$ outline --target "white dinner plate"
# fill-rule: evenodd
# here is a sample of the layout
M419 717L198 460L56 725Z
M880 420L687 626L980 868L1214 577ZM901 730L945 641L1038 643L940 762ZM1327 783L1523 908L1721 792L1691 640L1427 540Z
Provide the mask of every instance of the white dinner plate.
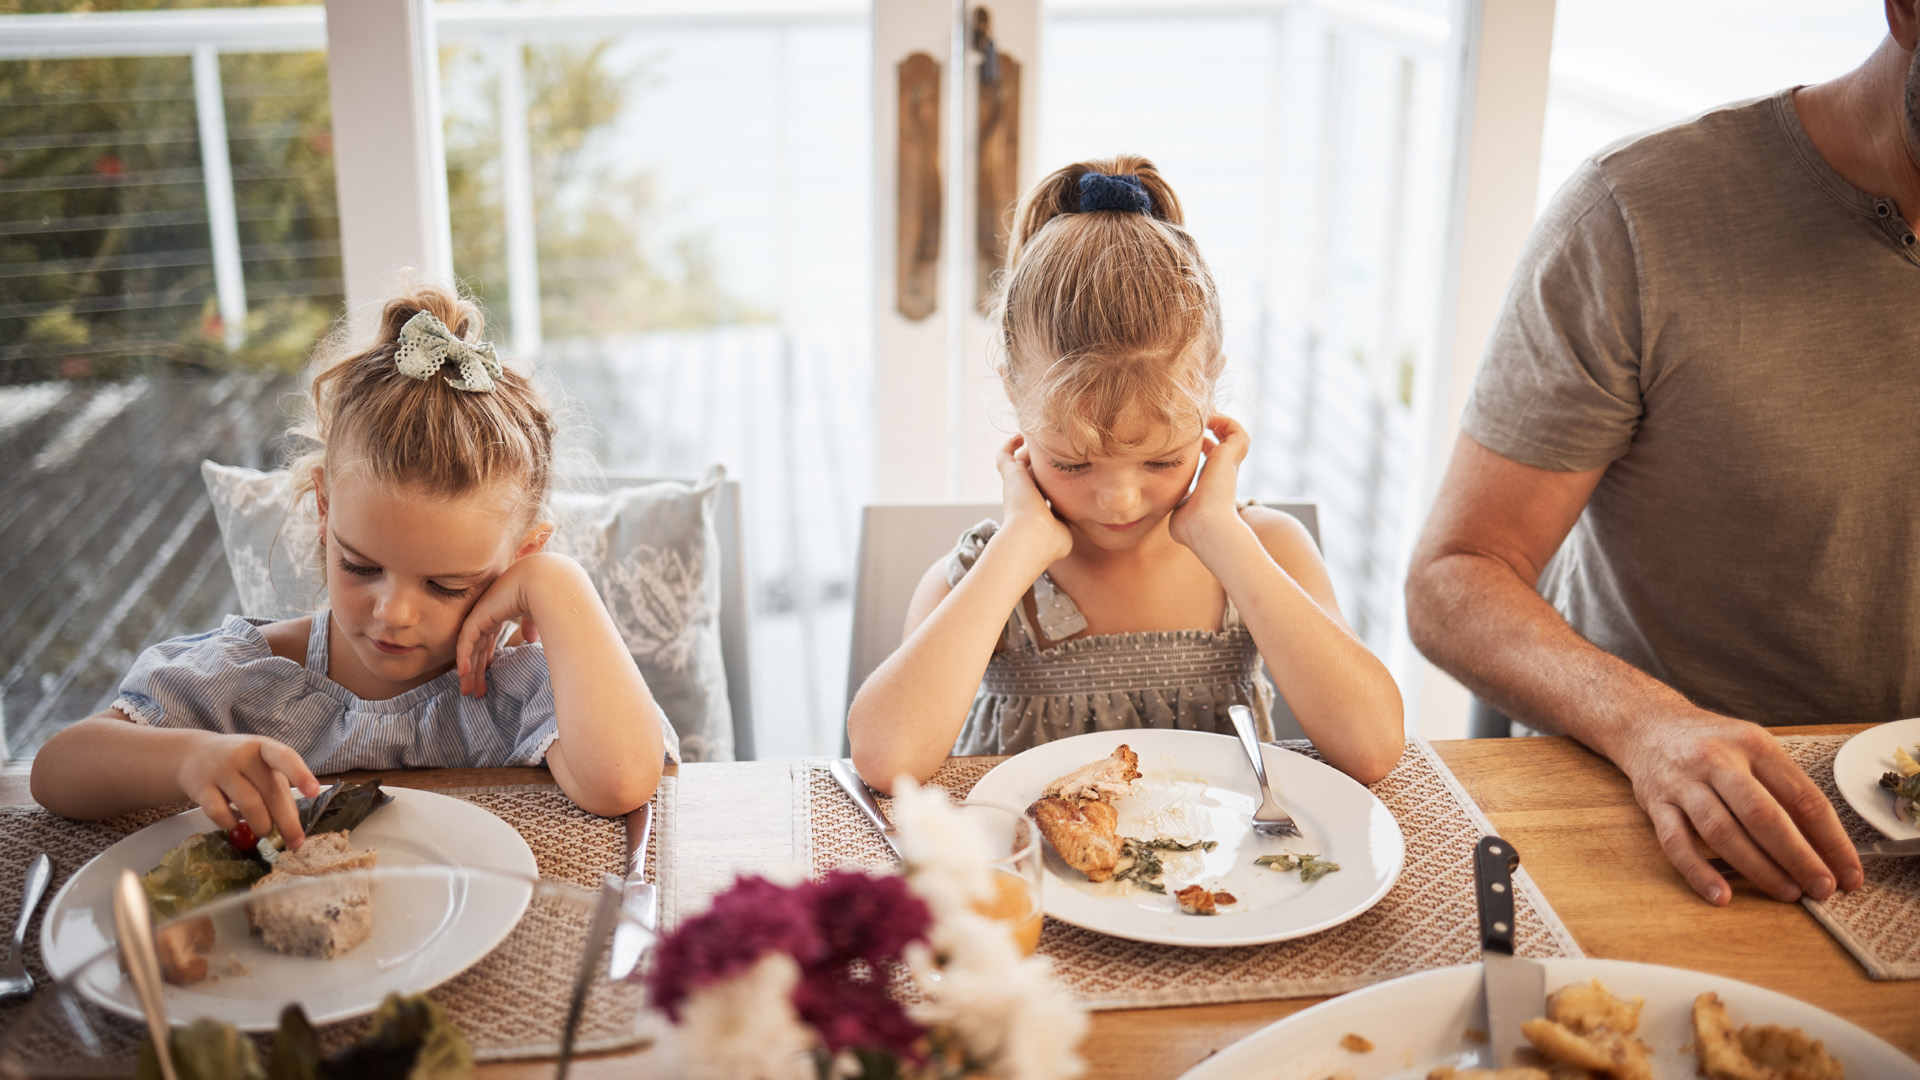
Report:
M1477 963L1416 973L1345 994L1274 1023L1233 1044L1186 1073L1181 1080L1319 1080L1332 1075L1362 1080L1423 1080L1429 1070L1443 1066L1491 1068L1486 1043L1469 1040L1467 1030L1485 1028L1482 966ZM1636 1035L1650 1046L1656 1080L1697 1080L1691 1021L1692 1001L1701 992L1717 993L1735 1024L1776 1024L1800 1028L1840 1061L1848 1077L1899 1080L1920 1079L1920 1065L1886 1042L1839 1017L1788 996L1721 976L1654 965L1584 958L1545 959L1547 992L1597 978L1617 996L1645 998ZM1358 1054L1339 1045L1349 1032L1370 1041L1373 1050Z
M1891 839L1920 838L1920 827L1900 820L1895 812L1893 792L1879 786L1880 776L1895 769L1893 752L1896 747L1904 747L1909 754L1920 756L1920 717L1881 724L1854 735L1837 752L1833 765L1836 787L1847 803L1871 825Z
M1262 747L1268 776L1305 835L1281 840L1251 832L1251 814L1259 805L1257 781L1236 738L1194 731L1137 729L1084 734L1043 744L997 765L974 786L968 800L1024 811L1054 778L1108 755L1123 742L1138 754L1143 775L1133 795L1114 800L1123 837L1218 840L1213 851L1166 855L1168 895L1155 894L1123 883L1092 884L1047 848L1042 902L1047 915L1091 930L1133 940L1172 945L1218 947L1273 942L1318 932L1357 917L1387 895L1406 860L1403 833L1387 808L1360 783L1315 759L1270 744ZM1285 852L1320 855L1342 869L1305 884L1296 872L1276 872L1255 864L1257 856ZM1239 901L1212 917L1181 912L1170 893L1194 882L1231 893Z
M501 818L469 802L421 789L387 788L395 798L349 834L353 848L378 850L380 867L437 866L464 867L515 875L511 878L486 877L478 888L456 876L375 882L373 938L331 962L279 954L248 933L244 914L236 908L215 920L218 934L209 980L166 988L170 1016L177 1022L213 1016L248 1031L274 1030L280 1013L317 963L333 965L317 997L301 996L310 1020L317 1025L371 1012L389 991L419 993L455 976L485 956L513 930L528 905L538 866L525 840ZM124 868L145 875L175 846L192 835L217 828L199 808L159 822L119 841L77 871L52 898L41 932L42 955L54 978L63 979L86 966L116 941L110 890ZM94 963L77 979L80 990L103 1007L137 1019L142 1015L132 989L113 964Z

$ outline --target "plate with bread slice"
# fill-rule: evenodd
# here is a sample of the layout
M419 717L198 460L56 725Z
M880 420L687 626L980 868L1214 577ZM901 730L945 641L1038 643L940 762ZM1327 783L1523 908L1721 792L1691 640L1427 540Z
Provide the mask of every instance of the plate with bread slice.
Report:
M505 821L471 802L421 789L382 790L376 782L336 785L314 799L300 799L306 838L299 850L286 850L277 833L257 839L244 829L221 830L198 808L156 823L117 842L75 873L51 899L39 940L48 971L58 980L77 974L80 990L102 1007L136 1018L141 1014L131 986L114 964L96 962L115 945L112 887L124 869L141 876L151 907L170 1013L178 1021L213 1016L246 1031L274 1031L283 1007L298 998L316 1025L372 1012L389 992L419 993L452 978L485 956L510 934L527 908L539 869L525 840Z
M1043 906L1046 914L1083 928L1134 940L1181 946L1238 946L1301 937L1341 924L1371 908L1392 888L1405 863L1404 835L1386 806L1360 783L1318 760L1272 744L1261 747L1267 773L1300 827L1301 837L1262 836L1250 824L1261 798L1247 758L1236 738L1209 732L1135 729L1084 734L1043 744L1004 761L976 782L967 801L1001 806L1033 816L1046 840Z

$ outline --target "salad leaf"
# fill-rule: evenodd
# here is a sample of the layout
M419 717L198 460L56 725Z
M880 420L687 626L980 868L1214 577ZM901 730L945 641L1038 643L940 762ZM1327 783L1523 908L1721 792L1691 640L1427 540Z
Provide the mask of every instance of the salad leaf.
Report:
M380 1080L463 1080L473 1074L473 1058L465 1039L437 1005L421 994L407 997L390 993L375 1013L373 1030L366 1039L327 1061L321 1074L326 1080L368 1078Z
M1903 776L1896 772L1889 771L1883 775L1879 782L1881 786L1892 790L1897 797L1913 800L1920 800L1920 772L1907 776Z
M394 796L382 791L378 779L364 781L339 781L314 798L297 800L301 824L308 835L332 831L348 832L357 827L378 808L392 801Z
M217 1020L203 1018L170 1032L169 1046L178 1080L268 1080L267 1074L262 1071L253 1042L231 1025ZM135 1077L139 1080L161 1080L162 1075L151 1038L144 1036L137 1053Z
M282 1011L279 1028L270 1051L267 1069L267 1080L323 1080L324 1058L317 1033L299 1004L290 1004Z
M1276 872L1299 871L1302 881L1309 883L1332 872L1341 870L1337 863L1322 859L1317 854L1299 855L1287 852L1257 857L1255 861L1256 865L1263 865Z
M224 831L217 830L194 835L166 853L160 864L142 878L156 920L170 919L203 905L228 892L247 888L270 871L264 862L233 847Z

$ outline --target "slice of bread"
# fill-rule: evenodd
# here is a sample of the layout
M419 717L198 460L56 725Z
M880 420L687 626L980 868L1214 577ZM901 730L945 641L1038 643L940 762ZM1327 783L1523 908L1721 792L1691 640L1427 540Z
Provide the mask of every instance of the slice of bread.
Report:
M293 955L331 960L360 944L371 935L371 886L363 879L343 879L338 882L286 890L285 895L266 895L248 904L249 923L271 948ZM309 837L299 850L280 855L273 872L253 884L255 891L326 876L371 869L377 864L377 851L354 851L343 833L331 832Z
M377 861L377 850L357 851L353 849L346 834L338 832L328 832L308 837L300 849L282 853L274 863L274 872L255 884L255 889L279 874L310 876L373 868Z

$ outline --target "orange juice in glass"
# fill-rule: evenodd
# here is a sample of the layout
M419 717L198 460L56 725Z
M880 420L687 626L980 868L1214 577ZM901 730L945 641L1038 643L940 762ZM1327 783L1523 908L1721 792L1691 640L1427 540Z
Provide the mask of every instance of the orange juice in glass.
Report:
M995 891L992 898L974 903L976 913L1006 924L1024 955L1030 955L1037 949L1043 922L1041 898L1041 855L1038 829L1030 818L1000 807L981 804L966 804L962 809L978 822L991 839L996 856L990 866Z

